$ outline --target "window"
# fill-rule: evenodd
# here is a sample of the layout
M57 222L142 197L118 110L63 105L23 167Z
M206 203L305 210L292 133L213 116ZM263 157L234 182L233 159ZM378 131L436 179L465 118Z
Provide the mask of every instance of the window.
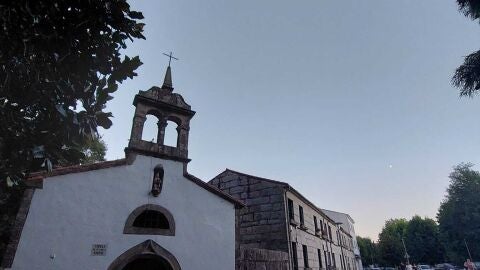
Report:
M298 270L298 260L297 247L295 242L292 242L292 248L293 264L293 268L294 270Z
M327 256L328 260L328 266L332 266L331 257L331 255L329 251L328 254L328 258Z
M290 220L294 220L294 210L293 201L290 199L288 199L288 210L289 218Z
M169 229L169 223L167 219L163 213L157 211L151 210L145 210L134 220L133 225L134 227L147 228L165 229Z
M124 230L124 234L131 234L154 235L175 235L175 224L173 216L168 210L158 205L150 204L146 204L135 209L129 216L125 224Z
M329 238L332 242L333 240L332 235L331 228L329 225L328 228Z
M314 216L314 223L315 233L318 231L317 218L318 217Z
M332 263L334 268L336 268L336 264L335 255L332 251L331 255L332 257Z
M327 253L328 252L324 251L324 255L326 267L328 268L329 266L328 258Z
M303 252L304 268L308 268L309 267L308 256L308 250L306 245L302 245L303 251Z
M319 264L319 269L323 268L322 261L321 250L319 249L317 249L317 252Z
M304 222L303 207L301 206L299 206L299 208L300 222L301 226L304 226Z

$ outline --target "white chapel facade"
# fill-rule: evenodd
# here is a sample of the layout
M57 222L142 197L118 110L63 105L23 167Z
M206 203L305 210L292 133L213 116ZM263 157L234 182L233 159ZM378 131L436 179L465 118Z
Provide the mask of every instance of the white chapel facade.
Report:
M26 190L15 225L13 238L8 247L2 266L6 269L25 270L29 269L44 270L60 269L79 270L147 270L151 269L172 270L219 270L235 268L235 209L244 206L238 200L195 177L187 173L189 122L195 113L179 94L173 92L170 67L168 67L163 86L139 92L134 98L135 112L130 139L125 159L56 169L49 173L32 174L28 182L30 187ZM158 137L155 143L141 140L146 115L155 115L158 119ZM167 120L178 124L177 147L163 145Z

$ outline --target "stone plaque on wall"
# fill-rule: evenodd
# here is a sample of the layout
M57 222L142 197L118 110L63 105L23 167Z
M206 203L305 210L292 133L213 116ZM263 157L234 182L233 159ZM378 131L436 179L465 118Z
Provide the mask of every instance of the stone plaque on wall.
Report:
M93 244L92 247L91 252L91 256L106 256L107 246L106 244Z

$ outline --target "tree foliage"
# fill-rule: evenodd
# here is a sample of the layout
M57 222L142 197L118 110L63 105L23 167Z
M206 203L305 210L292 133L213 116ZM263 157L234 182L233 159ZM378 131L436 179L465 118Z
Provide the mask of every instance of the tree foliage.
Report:
M438 224L433 219L414 216L410 220L402 219L392 219L387 221L379 236L378 247L380 259L382 265L391 266L398 265L402 262L406 262L405 254L405 250L403 246L402 239L404 239L410 262L418 264L419 263L435 264L444 261L444 250L440 241Z
M138 57L122 57L121 50L125 49L129 40L143 39L143 24L138 21L144 18L142 13L131 10L126 0L56 0L48 1L26 0L4 1L0 4L0 24L3 30L0 39L0 107L0 180L20 181L29 171L38 169L42 166L48 168L55 164L76 164L86 157L81 148L97 135L97 127L109 128L112 123L110 119L113 115L104 109L121 82L136 75L135 71L141 64Z
M401 264L399 262L405 261L404 256L404 251L402 243L402 239L405 235L408 224L407 220L403 219L391 219L386 221L385 225L379 235L378 244L379 255L382 263L384 265L392 266Z
M460 96L468 96L472 97L480 88L480 50L465 57L464 63L456 70L452 80L453 85L460 88ZM476 20L480 18L480 1L476 0L457 0L457 2L459 9L464 15L473 20Z
M104 160L106 146L97 133L97 127L110 128L112 114L105 111L106 103L110 100L121 82L136 75L135 71L141 64L138 57L121 56L121 50L126 48L128 42L137 39L144 39L143 33L142 13L131 10L126 0L17 0L0 2L0 24L3 30L0 39L0 107L0 180L0 256L4 251L24 187L21 181L30 171L60 165L84 164Z
M378 263L378 261L375 244L370 238L357 236L357 242L362 258L362 262L365 267L369 265L374 265Z
M437 216L439 224L439 230L441 238L445 245L447 256L453 261L457 263L463 262L468 256L464 241L466 241L475 260L480 260L480 173L472 169L472 164L461 164L456 166L450 176L450 184L447 190L447 194L439 209Z
M105 157L107 149L107 145L106 144L100 136L96 136L92 138L87 140L84 145L81 146L79 150L83 155L83 156L80 160L80 164L89 164L101 161L105 161Z
M480 2L477 0L457 0L457 3L459 7L459 10L467 17L468 17L473 20L480 18Z
M440 242L438 226L434 220L429 218L422 218L419 216L414 216L408 223L405 233L405 240L408 253L410 256L410 260L415 263L426 263L432 265L444 261L443 254L443 248Z

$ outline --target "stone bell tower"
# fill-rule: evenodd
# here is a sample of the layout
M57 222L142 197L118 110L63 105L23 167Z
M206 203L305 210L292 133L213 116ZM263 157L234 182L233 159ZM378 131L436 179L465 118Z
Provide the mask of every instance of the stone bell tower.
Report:
M188 157L189 122L196 112L191 110L191 106L186 103L181 95L173 92L173 88L170 64L167 68L162 88L155 86L146 91L140 91L134 98L133 104L136 108L129 142L128 146L125 150L127 156L131 153L135 153L157 157L181 161L186 163L190 161ZM147 115L154 115L158 120L158 127L157 142L152 142L142 140L142 134ZM167 125L167 121L171 121L177 124L177 141L176 146L169 146L164 144L165 129Z

